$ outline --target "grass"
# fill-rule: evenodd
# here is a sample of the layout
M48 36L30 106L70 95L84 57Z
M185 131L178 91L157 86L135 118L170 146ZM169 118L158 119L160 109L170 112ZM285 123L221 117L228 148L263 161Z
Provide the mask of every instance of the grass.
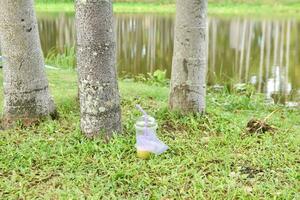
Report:
M252 15L254 14L260 16L300 16L300 1L291 0L275 1L276 0L254 1L248 1L250 0L242 1L222 1L214 0L209 2L208 7L208 11L210 15ZM144 1L140 1L138 2L118 2L114 3L114 12L119 13L175 13L176 9L174 1L156 1L148 3ZM36 8L38 12L74 12L74 4L71 2L59 1L61 2L50 2L38 1L36 4Z
M75 72L62 70L47 70L51 89L61 117L56 121L46 121L37 126L23 129L19 126L12 130L0 131L0 196L4 199L120 199L299 199L300 184L299 149L300 140L299 135L300 122L299 117L300 111L286 108L276 105L265 105L262 96L258 95L249 96L242 93L231 93L209 89L207 98L208 107L206 116L182 116L178 113L170 112L166 107L168 88L161 86L155 86L145 83L138 83L127 80L120 81L124 134L114 137L108 145L99 139L88 140L80 133L79 124L79 109L76 100L77 89ZM133 126L139 114L133 107L138 103L159 121L158 136L170 146L170 150L160 156L153 156L147 161L141 160L136 157L135 146L135 132ZM276 132L257 135L245 134L245 125L252 117L262 119L275 110L279 110L267 122L277 127ZM0 103L4 102L1 96Z
M76 61L75 51L75 47L74 46L72 47L67 47L63 48L63 52L61 52L54 48L49 50L45 59L45 63L48 65L64 69L74 69L74 68Z
M167 4L147 3L126 3L121 2L117 3L114 3L114 12L119 13L145 13L143 12L150 13L174 13L175 11L175 5L173 4ZM36 10L39 12L55 12L53 13L60 12L74 12L74 4L72 3L68 3L61 2L57 3L37 3L36 6Z

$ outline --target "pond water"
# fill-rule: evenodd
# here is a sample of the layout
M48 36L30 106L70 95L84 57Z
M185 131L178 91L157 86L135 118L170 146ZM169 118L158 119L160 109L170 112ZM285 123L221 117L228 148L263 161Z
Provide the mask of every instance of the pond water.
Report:
M239 17L226 18L218 17L209 17L209 45L208 68L208 85L232 85L236 83L244 83L249 82L254 84L257 90L266 94L267 99L278 101L290 105L294 105L300 102L300 21L292 18L288 19L255 19ZM118 72L120 76L127 74L133 75L142 74L153 72L158 69L167 71L168 78L171 73L171 68L173 51L174 25L174 15L138 14L116 14L115 20L117 43ZM72 47L75 43L75 34L74 15L69 15L64 13L47 15L49 14L38 13L38 18L42 47L45 55L54 48L61 52L67 47Z

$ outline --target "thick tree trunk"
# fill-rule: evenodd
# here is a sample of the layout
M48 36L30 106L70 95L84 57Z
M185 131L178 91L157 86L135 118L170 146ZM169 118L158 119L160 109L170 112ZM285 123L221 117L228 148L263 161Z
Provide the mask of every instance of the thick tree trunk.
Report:
M15 121L22 120L25 125L29 125L44 117L56 114L54 103L50 95L47 78L45 72L43 54L41 48L36 18L33 5L33 0L0 0L1 9L0 16L0 37L2 53L4 58L4 66L3 70L4 78L4 107L3 126L8 127L13 125Z
M114 31L113 19L112 2L111 0L101 0L97 1L93 0L76 0L76 17L77 39L77 64L79 79L79 90L81 114L81 129L89 138L100 134L104 134L104 137L110 137L113 132L121 132L121 112L115 65L116 65L116 41Z
M174 49L172 69L171 84L169 101L169 105L172 110L178 110L184 113L191 112L205 112L206 81L207 63L207 0L177 0L176 13L175 34L174 45Z

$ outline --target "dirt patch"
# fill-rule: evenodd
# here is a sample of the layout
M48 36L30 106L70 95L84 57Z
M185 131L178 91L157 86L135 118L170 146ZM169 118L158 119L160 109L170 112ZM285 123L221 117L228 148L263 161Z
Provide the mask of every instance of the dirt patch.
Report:
M252 119L247 123L246 130L250 133L259 133L272 132L276 129L275 128L268 124L267 124L265 120L262 120Z
M250 167L243 167L240 169L240 173L248 176L246 177L249 178L253 178L258 174L263 173L263 170L259 169L257 169Z
M181 132L188 129L186 128L188 127L183 126L185 125L179 124L174 123L176 122L169 121L165 121L164 123L163 121L162 128L167 132Z

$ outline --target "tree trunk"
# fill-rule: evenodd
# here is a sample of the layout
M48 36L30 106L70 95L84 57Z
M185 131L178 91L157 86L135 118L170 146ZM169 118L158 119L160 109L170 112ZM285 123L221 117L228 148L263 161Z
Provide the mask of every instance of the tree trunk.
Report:
M246 63L245 78L245 82L246 82L250 81L248 79L249 71L251 56L251 48L253 33L253 23L254 22L250 21L249 28L249 35L247 43L248 43L247 46L247 52Z
M265 49L265 44L266 28L266 23L264 20L262 23L262 34L260 48L260 60L259 71L259 75L258 73L259 78L258 91L260 92L264 92L262 91L263 87L262 88L263 80L263 69L265 54L264 55Z
M176 13L175 34L174 45L174 49L172 69L170 94L169 101L169 105L172 110L178 110L184 113L191 112L205 112L206 83L207 61L207 0L177 0Z
M280 56L279 65L281 69L283 67L284 53L284 35L285 23L283 22L281 22L281 29L280 34L281 32L280 45Z
M4 106L3 127L11 127L17 120L21 120L26 126L36 122L42 118L50 115L55 118L56 112L54 104L49 92L48 83L45 72L43 54L41 48L36 17L33 4L33 0L17 0L13 1L9 0L0 0L1 6L0 19L0 38L2 51L4 59L4 66L3 70L4 78Z
M285 70L285 76L284 91L286 95L285 96L285 104L288 100L288 97L289 91L288 87L289 83L289 73L290 57L290 43L291 39L290 41L291 27L291 22L289 19L287 22L286 43L286 58L285 63L286 61Z
M116 41L114 31L113 19L112 0L101 0L97 1L93 0L76 0L76 17L77 39L77 64L79 80L79 90L81 114L81 130L88 137L93 137L103 133L104 138L109 138L113 132L121 132L121 115L119 95L116 72L115 66L116 64Z
M279 22L274 22L275 24L274 23L275 28L274 33L274 51L273 55L274 53L273 58L273 66L278 66L279 64L278 59L279 61L278 57L278 53L279 39Z
M240 56L239 73L239 82L242 82L242 75L244 67L244 54L245 50L246 36L247 28L248 20L244 20L243 23L242 35L241 42L241 51Z
M266 51L267 49L266 56L266 65L265 80L268 81L269 77L270 65L271 49L271 39L272 35L271 34L272 27L272 23L273 22L269 21L267 23L267 27L266 44Z

